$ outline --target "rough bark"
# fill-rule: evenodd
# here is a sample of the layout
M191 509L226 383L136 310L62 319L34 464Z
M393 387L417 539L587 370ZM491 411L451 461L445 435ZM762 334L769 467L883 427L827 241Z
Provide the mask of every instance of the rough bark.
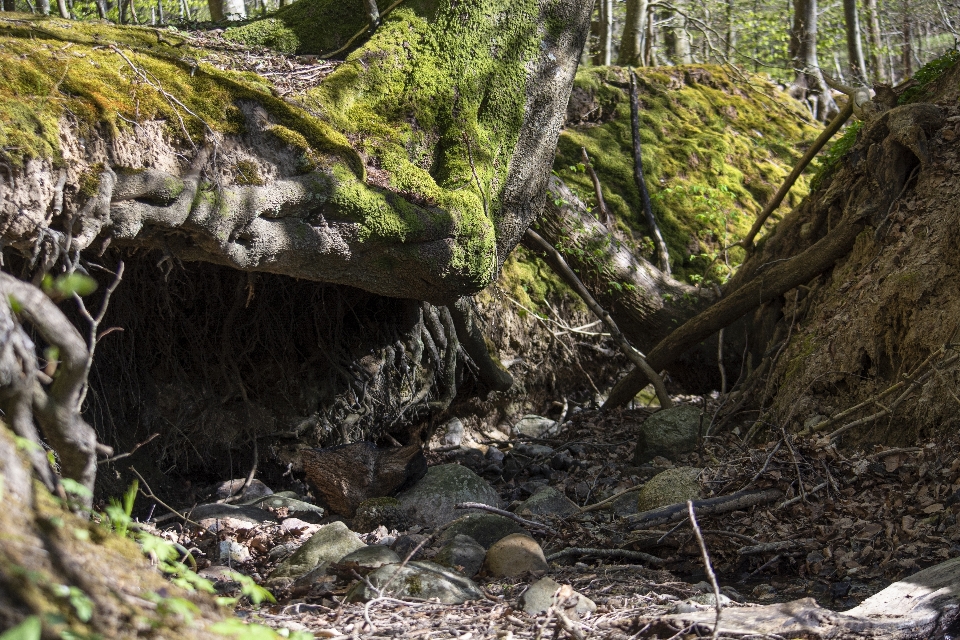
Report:
M211 15L211 19L217 22L228 20L241 20L246 18L246 10L243 0L208 0L208 7Z
M844 0L844 15L849 69L856 84L866 85L867 79L867 74L861 39L859 13L856 0Z
M866 9L868 16L868 46L871 69L877 82L884 82L887 78L880 50L882 44L877 0L866 0Z
M621 39L620 48L617 61L619 65L628 66L643 66L645 41L649 4L648 0L627 0L625 21Z
M794 92L798 98L805 99L812 95L816 101L812 110L819 120L826 121L835 115L839 110L821 73L817 50L818 16L818 0L797 0L795 4L793 26L790 36L790 53L796 74L794 85Z

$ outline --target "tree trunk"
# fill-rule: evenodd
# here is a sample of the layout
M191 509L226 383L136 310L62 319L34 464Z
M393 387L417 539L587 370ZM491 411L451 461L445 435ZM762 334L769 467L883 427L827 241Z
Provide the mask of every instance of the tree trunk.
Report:
M850 72L856 83L867 85L867 72L862 47L859 18L857 4L857 0L844 0L844 11L848 58Z
M618 58L618 64L625 66L643 66L645 43L645 37L647 30L647 17L649 4L648 0L627 0L626 15L620 46Z
M877 0L866 0L866 8L868 15L868 31L869 53L871 69L877 82L885 82L887 78L880 49L882 45L879 16L877 4Z
M16 0L3 0L3 7L4 11L12 12L16 11Z
M241 20L246 18L246 10L243 0L208 0L208 5L212 20L218 22L228 20Z
M38 0L37 5L39 12L43 15L50 15L50 0Z
M599 0L600 14L599 51L596 60L596 64L603 66L608 66L612 64L613 24L613 0Z
M903 44L901 52L901 62L904 78L912 77L913 73L914 41L914 18L909 0L902 0L902 6Z
M822 121L829 121L839 110L821 73L817 52L817 0L796 0L793 27L790 39L790 51L796 74L793 91L798 98L805 99L812 95L816 101L815 116Z
M692 60L689 33L686 28L686 17L680 13L668 8L663 11L663 20L669 20L669 26L664 27L664 39L667 57L675 64L691 64ZM684 8L684 4L678 1L675 5L679 8Z

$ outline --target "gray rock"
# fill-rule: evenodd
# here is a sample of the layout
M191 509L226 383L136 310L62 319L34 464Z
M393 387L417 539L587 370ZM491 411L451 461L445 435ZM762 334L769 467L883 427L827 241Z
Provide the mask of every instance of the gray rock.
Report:
M514 433L523 435L534 438L540 438L554 436L559 432L560 425L555 421L541 416L533 415L526 415L521 418L521 420L514 425Z
M399 564L386 565L369 574L367 578L376 588L381 588L389 582L385 595L396 598L414 597L425 599L436 599L445 604L459 604L472 600L479 600L483 598L483 593L473 581L451 570L431 562L416 561L403 566ZM365 602L379 595L363 582L359 582L345 595L348 602Z
M453 568L460 567L459 571L468 577L473 577L478 573L483 564L486 553L486 549L470 536L459 534L443 546L434 558L434 563Z
M695 450L699 436L701 409L688 405L681 405L659 411L648 418L642 424L634 457L634 464L647 463L659 455L673 461L678 455Z
M274 495L269 495L256 500L252 505L259 508L286 509L290 515L296 517L301 520L316 523L320 521L324 514L323 508L303 501L295 498L286 497Z
M490 513L474 513L460 518L449 525L439 537L439 543L444 544L451 541L458 535L468 536L486 549L510 534L526 532L516 522L506 517Z
M223 540L219 542L219 559L221 563L233 562L240 563L250 560L251 556L247 547L233 540Z
M383 497L364 500L358 507L353 522L354 529L359 532L364 533L376 530L379 526L383 526L388 530L396 530L401 531L408 528L408 518L399 500L392 497Z
M553 603L553 596L561 585L552 579L545 577L532 584L520 598L520 603L523 609L528 615L535 616L545 613ZM573 594L579 598L574 610L579 615L595 611L597 607L593 601L574 590Z
M698 478L702 470L690 467L678 467L661 472L655 476L640 489L637 499L637 506L639 513L664 506L681 503L700 498L700 487Z
M636 491L631 491L614 500L608 509L618 516L624 517L638 513L638 500L639 486Z
M215 490L215 496L218 501L239 494L247 478L241 478L232 480L226 481L217 486ZM274 493L271 489L260 480L254 479L243 495L244 500L248 500L262 497Z
M228 504L213 503L198 506L190 512L189 517L203 527L216 532L224 528L241 529L247 529L265 522L276 522L275 514L267 510L249 506L239 506Z
M549 568L541 548L535 540L526 534L512 534L494 544L487 552L484 565L488 573L495 577L509 577L516 576L529 571L547 571Z
M375 569L388 564L400 563L401 559L397 553L388 547L381 545L369 545L352 552L342 558L339 562L342 563L354 562L361 567Z
M519 455L531 458L552 456L555 450L549 446L538 444L520 443L514 446L514 451Z
M317 567L296 579L293 583L293 587L297 588L310 587L315 584L319 583L332 582L336 581L336 576L330 573L329 568L331 563L327 562L322 562Z
M558 490L548 486L544 486L517 507L516 514L522 514L528 512L534 516L555 515L562 517L566 517L579 512L579 507Z
M444 446L460 446L462 442L464 434L464 425L458 418L454 417L449 420L444 426L444 434L442 442Z
M311 571L323 562L337 562L350 553L365 546L363 542L341 522L334 522L321 528L289 557L280 564L270 576L268 583L283 578L297 578Z
M464 512L453 509L455 505L462 502L477 502L497 507L501 506L499 496L489 483L473 472L460 465L449 464L430 467L426 475L411 488L396 496L406 513L415 523L429 527L438 527L455 519Z

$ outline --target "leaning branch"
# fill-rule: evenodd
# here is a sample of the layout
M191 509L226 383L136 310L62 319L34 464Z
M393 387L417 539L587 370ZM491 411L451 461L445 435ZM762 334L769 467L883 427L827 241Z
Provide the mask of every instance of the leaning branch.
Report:
M583 300L595 315L603 321L615 341L628 358L654 387L659 401L662 408L669 408L673 405L662 379L656 371L647 362L643 355L633 347L622 333L608 312L599 305L557 250L533 230L528 228L525 235L536 246L546 254L547 260L551 266Z
M693 507L702 516L711 516L774 502L783 496L783 491L773 488L764 490L742 491L725 496L701 500L692 501ZM640 513L631 518L630 530L646 529L657 526L678 522L688 517L688 503L679 503Z
M639 104L636 75L631 69L630 97L631 101L631 119L634 162L634 176L642 202L645 216L652 233L657 248L660 270L667 275L671 275L668 250L652 210L652 205L643 172L640 136L639 131Z

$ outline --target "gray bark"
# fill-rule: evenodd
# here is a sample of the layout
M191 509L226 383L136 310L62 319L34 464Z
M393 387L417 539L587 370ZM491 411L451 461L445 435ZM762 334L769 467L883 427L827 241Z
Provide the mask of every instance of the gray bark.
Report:
M647 29L647 18L649 6L648 0L627 0L625 21L618 58L618 65L643 66L645 36Z
M867 72L863 53L857 0L844 0L844 7L845 25L849 68L853 78L859 83L865 85L867 81Z
M869 54L871 69L877 82L883 82L887 79L881 54L880 56L881 36L877 0L866 0L866 8L868 16L868 32Z
M208 5L212 20L217 22L227 20L240 20L246 18L246 12L243 0L208 0Z
M817 16L818 8L817 0L796 0L795 11L790 43L790 51L796 74L793 93L802 100L812 93L817 99L815 114L818 119L826 121L836 114L839 110L821 73L817 51Z

